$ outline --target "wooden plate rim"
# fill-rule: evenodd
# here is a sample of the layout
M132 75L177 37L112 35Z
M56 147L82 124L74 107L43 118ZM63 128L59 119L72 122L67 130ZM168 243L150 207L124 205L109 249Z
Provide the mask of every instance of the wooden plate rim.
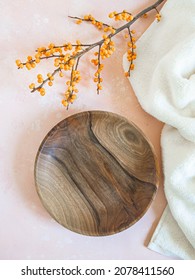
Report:
M41 202L43 206L52 218L59 224L65 228L79 234L89 236L99 237L103 236L107 236L119 233L135 224L137 222L143 217L150 207L153 201L156 196L157 190L159 186L160 176L160 171L159 164L158 162L156 153L153 146L151 142L146 136L144 133L134 122L130 121L126 118L125 117L113 112L101 110L86 110L88 111L84 111L73 114L65 118L52 127L45 136L41 142L41 143L36 154L34 165L34 178L36 191ZM91 114L89 113L96 114L109 114L109 115L117 117L133 126L143 137L148 144L150 148L154 158L156 177L155 191L154 191L150 201L144 211L138 216L136 220L133 221L126 226L122 227L116 231L110 231L104 234L99 235L95 235L91 234L87 231L82 233L78 230L74 228L70 227L66 227L56 219L53 215L47 208L45 205L43 200L39 193L39 187L36 181L36 172L37 162L41 151L44 144L52 132L53 131L57 129L55 128L59 126L63 123L68 120L70 121L76 117L82 117L82 115Z

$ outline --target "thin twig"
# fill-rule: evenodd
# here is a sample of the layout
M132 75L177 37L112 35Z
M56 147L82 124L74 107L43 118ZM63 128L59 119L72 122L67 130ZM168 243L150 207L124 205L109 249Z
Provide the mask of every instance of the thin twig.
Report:
M100 63L101 59L100 53L101 49L101 46L103 45L99 45L98 58L98 71L100 68L101 61ZM97 94L99 94L100 90L98 84L100 84L100 80L101 76L100 75L100 70L98 73L98 79L97 90Z
M115 13L115 16L120 15L123 13L128 14L128 15L132 16L132 13L125 11L126 12L122 11L124 12Z
M77 70L79 62L79 61L81 57L80 56L77 60L75 67L75 70Z
M71 16L67 16L70 17L68 18L75 19L88 22L92 22L93 20L92 19L88 18L90 19L86 19L79 17ZM115 31L116 29L115 28L107 24L102 22L95 19L94 20L94 21L98 23L103 25L105 27L112 27Z
M80 45L76 44L71 44L72 47L78 47L79 46L84 47L88 47L92 45L93 44L78 44ZM68 47L68 42L67 44L56 46L53 47L53 49L62 48ZM40 52L46 52L52 50L49 48L47 49L45 49ZM38 52L38 50L35 51Z
M128 26L128 32L130 39L132 47L131 48L131 54L133 57L134 53L133 44L133 40L130 28ZM130 71L133 63L133 59L131 57L131 60L128 71L128 72L130 76Z
M43 81L38 87L36 87L30 91L32 92L32 93L41 88L42 88L45 83L51 79L49 77ZM51 75L52 76L56 75L55 74L61 70L61 68L59 67L53 71Z

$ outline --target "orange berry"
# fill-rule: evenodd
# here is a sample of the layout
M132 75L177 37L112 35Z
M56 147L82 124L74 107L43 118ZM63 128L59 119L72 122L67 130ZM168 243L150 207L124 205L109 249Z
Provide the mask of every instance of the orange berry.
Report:
M156 14L156 18L158 22L161 20L161 16L158 12L158 14Z
M132 43L130 42L129 41L127 45L129 46L128 47L132 48Z
M128 22L133 20L134 17L131 15L130 15L126 18L126 22L127 20Z
M130 66L130 70L134 70L135 66L136 65L132 64Z
M76 94L74 94L71 96L71 100L75 100L77 98Z
M98 77L99 74L100 73L96 71L94 75L96 77Z
M33 83L32 82L29 86L30 89L34 89L35 88L35 84Z
M68 43L67 48L68 50L72 50L72 44L70 43Z
M45 89L44 88L40 88L40 90L39 91L41 96L44 96L45 94Z
M42 74L38 74L37 77L38 79L42 79L42 77L43 79Z
M59 66L60 62L60 61L57 57L54 61L54 66L57 67Z
M31 63L31 67L34 68L36 67L36 65L33 61L33 63Z
M48 45L49 50L50 49L51 49L55 47L55 44L51 43Z
M68 62L69 66L74 66L75 62L75 60L74 59L70 59L69 64Z
M29 61L33 60L32 59L32 56L28 56L27 59Z
M66 91L65 94L66 100L68 100L70 96L70 92Z
M111 12L108 16L110 17L108 18L113 18L115 16L114 12Z
M89 20L89 16L87 15L85 15L84 18L85 20Z
M80 40L76 40L76 44L78 45L82 45L81 44Z
M70 70L70 69L69 65L65 64L63 69L66 71Z
M102 90L102 86L99 82L97 85L97 89Z
M35 54L35 58L40 58L41 54L39 52Z
M104 44L105 42L106 48L108 44L112 42L111 41L110 38L106 38Z
M108 32L109 30L108 26L107 28L106 26L104 29L104 32Z
M103 24L104 23L101 22L97 23L98 30L99 28L101 30L103 26Z
M49 51L48 50L45 54L46 58L47 57L51 56L51 52Z
M130 76L130 73L129 72L125 72L125 76L128 77Z
M50 80L48 83L49 86L52 86L53 84L52 80L51 82Z
M32 70L30 69L32 68L30 63L28 63L30 62L26 63L26 67L28 70Z
M15 62L18 67L20 66L21 62L18 58Z
M67 100L62 100L62 105L66 107L67 107L69 103L68 102Z
M123 15L119 14L115 16L115 20L117 21L122 20L122 16Z
M76 24L81 24L82 22L81 18L80 20L79 18L76 22Z

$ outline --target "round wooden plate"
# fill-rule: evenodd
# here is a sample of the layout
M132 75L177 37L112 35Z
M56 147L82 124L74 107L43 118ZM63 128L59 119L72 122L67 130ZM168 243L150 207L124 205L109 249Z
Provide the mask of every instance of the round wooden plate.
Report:
M121 231L129 227L141 218L147 210L153 199L157 189L158 181L158 170L154 153L152 148L141 131L136 126L120 116L112 113L100 111L92 111L76 114L58 123L46 136L41 145L37 154L35 165L35 179L37 191L44 206L53 218L63 226L75 232L87 235L100 236L113 234Z

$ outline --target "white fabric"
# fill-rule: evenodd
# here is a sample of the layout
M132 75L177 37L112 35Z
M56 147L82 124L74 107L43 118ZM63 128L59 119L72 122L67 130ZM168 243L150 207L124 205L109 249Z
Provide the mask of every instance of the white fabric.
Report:
M163 254L171 256L177 256L183 259L195 259L195 0L167 0L161 11L162 19L159 23L155 21L137 42L137 59L135 62L135 70L131 72L130 81L141 105L145 111L165 123L162 133L161 140L165 181L165 192L168 203L167 208L161 219L149 244L149 248ZM129 63L124 56L124 67L127 71Z

